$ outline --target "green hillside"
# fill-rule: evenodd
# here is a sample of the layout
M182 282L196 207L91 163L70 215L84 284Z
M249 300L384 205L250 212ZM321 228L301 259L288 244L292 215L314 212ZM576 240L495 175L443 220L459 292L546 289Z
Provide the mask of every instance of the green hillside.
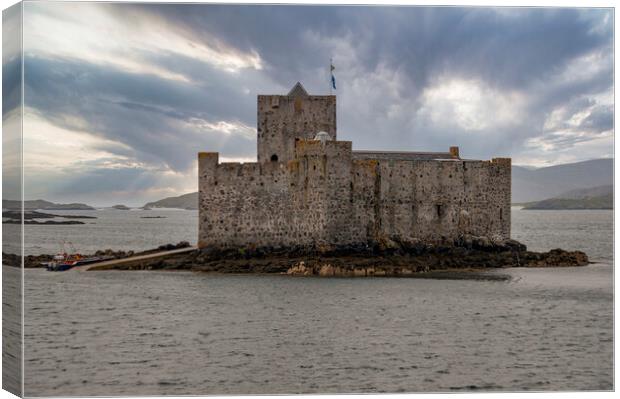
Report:
M176 197L170 197L157 201L148 203L144 205L143 209L160 208L177 208L190 210L194 210L198 209L198 192L194 192L190 193Z
M591 209L613 209L613 191L605 194L580 198L552 198L540 201L532 202L524 204L524 209L529 210L568 210Z

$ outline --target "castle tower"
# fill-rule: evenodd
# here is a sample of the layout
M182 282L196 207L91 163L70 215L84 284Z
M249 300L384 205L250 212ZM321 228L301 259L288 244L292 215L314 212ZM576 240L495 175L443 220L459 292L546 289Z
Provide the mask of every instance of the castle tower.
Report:
M332 140L336 140L336 95L310 96L298 81L287 95L259 95L257 102L257 155L259 163L272 162L285 162L293 159L295 152L295 143L296 139L312 140L318 132L323 131L328 133Z

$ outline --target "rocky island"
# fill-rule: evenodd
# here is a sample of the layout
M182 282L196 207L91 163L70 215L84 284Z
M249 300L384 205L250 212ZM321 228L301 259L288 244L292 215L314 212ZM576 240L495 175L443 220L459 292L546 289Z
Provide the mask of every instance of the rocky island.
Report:
M84 222L73 220L50 220L40 221L35 219L52 219L56 218L67 219L97 219L93 216L79 215L62 215L52 214L36 211L24 211L23 214L24 224L31 225L65 225L84 224ZM22 224L22 211L11 210L2 212L3 224Z
M566 251L558 248L547 252L529 252L524 245L513 240L494 242L480 237L465 237L451 246L417 245L413 246L378 243L371 247L330 248L326 247L317 248L301 247L285 249L277 248L243 248L220 250L206 248L194 250L180 254L130 261L131 257L136 257L189 247L190 243L167 244L152 250L139 252L103 250L87 256L108 256L129 261L122 264L101 266L93 265L90 270L185 270L199 272L234 273L272 273L296 276L349 277L402 277L467 278L468 273L477 278L477 272L513 267L560 267L583 266L590 264L587 255L580 251ZM52 254L25 257L25 267L41 267L41 262L50 261ZM3 253L3 263L19 267L19 257Z
M387 246L383 243L377 243L373 247L321 248L298 247L285 249L271 248L252 248L220 250L206 248L163 259L156 259L124 265L121 269L136 270L185 270L226 273L275 273L306 276L341 276L345 277L362 276L410 276L414 277L422 273L436 272L461 271L465 272L512 267L556 267L583 266L590 264L587 255L580 251L566 251L558 249L540 253L528 251L524 245L513 240L495 242L482 238L466 237L461 241L449 246L436 246L420 244L416 246L396 245Z

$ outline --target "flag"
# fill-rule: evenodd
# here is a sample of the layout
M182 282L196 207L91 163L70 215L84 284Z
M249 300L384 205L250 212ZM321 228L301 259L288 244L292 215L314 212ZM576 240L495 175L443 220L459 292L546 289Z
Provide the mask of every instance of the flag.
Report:
M332 86L335 91L336 88L336 83L335 78L333 72L335 69L334 65L333 65L330 60L330 64L331 80Z

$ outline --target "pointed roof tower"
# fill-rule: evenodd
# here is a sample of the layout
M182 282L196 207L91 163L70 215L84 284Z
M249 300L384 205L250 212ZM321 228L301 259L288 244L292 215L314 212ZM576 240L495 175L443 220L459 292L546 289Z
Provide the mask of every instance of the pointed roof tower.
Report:
M303 86L300 82L297 82L291 90L289 91L288 96L291 97L308 97L309 95Z

